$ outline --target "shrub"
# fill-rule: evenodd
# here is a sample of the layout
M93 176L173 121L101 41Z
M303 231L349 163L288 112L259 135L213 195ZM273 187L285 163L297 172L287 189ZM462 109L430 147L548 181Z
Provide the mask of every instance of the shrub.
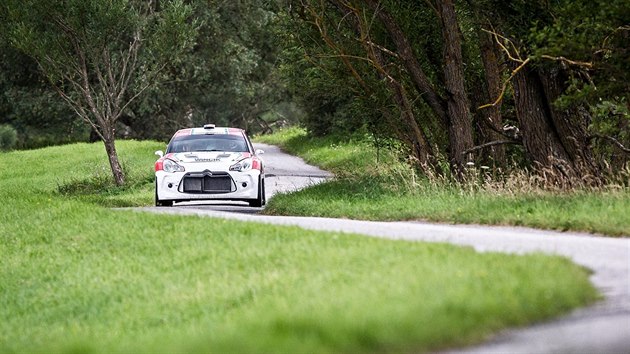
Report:
M17 133L16 129L9 125L0 125L0 150L10 150L14 148L17 142Z

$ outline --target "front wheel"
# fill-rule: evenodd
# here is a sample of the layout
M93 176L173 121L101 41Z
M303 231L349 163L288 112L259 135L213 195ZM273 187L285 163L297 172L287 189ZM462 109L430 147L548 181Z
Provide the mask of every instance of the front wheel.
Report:
M256 199L249 201L249 205L253 207L261 207L266 204L265 189L264 177L259 176L258 187L258 195L257 199Z

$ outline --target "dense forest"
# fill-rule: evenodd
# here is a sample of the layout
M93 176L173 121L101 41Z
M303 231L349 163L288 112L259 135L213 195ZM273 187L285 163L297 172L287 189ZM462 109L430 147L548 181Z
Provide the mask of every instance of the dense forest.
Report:
M283 126L299 124L314 136L331 135L369 140L383 149L392 149L420 171L459 179L468 165L475 164L501 171L520 169L541 172L565 182L578 180L593 185L603 184L609 176L628 166L630 153L630 4L625 0L426 0L422 1L368 0L91 0L42 1L38 0L5 0L0 7L0 148L31 148L76 141L103 140L117 184L125 183L116 152L115 139L128 138L166 140L177 128L208 123L239 126L253 133L266 133Z

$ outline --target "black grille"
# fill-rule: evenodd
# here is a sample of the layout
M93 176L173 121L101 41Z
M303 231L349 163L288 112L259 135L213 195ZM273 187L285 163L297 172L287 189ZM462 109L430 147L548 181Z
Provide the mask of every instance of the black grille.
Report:
M235 190L234 184L228 173L211 173L207 171L202 173L189 173L184 176L182 186L183 184L183 192L188 193L227 193Z
M232 181L230 177L226 176L214 177L206 176L203 180L203 192L227 192L231 191Z
M184 183L184 192L191 193L198 193L202 192L202 186L203 178L188 177L183 179Z

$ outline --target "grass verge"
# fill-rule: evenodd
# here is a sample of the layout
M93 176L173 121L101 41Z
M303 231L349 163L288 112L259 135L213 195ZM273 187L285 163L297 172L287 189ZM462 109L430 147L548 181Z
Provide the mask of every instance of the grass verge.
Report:
M622 187L597 190L550 191L537 187L537 180L528 180L528 175L508 176L502 184L491 182L483 177L483 171L473 169L470 181L463 186L456 185L436 179L421 178L394 157L385 151L378 152L368 143L361 141L340 142L330 138L309 138L301 129L289 129L273 135L257 137L257 141L278 145L291 153L297 154L309 162L331 171L338 176L335 180L293 193L275 196L266 208L265 214L320 216L374 220L426 220L438 222L525 226L566 231L583 231L613 236L630 237L630 189Z
M383 240L350 235L306 231L301 229L196 217L169 216L114 210L100 206L143 204L152 201L151 168L157 143L122 141L117 145L131 180L130 186L118 189L103 181L104 152L101 145L80 144L4 154L0 162L0 299L0 352L116 353L127 352L377 352L426 351L474 343L507 326L517 326L549 318L595 300L598 296L588 280L588 272L563 258L539 255L513 256L494 253L478 254L471 249L445 245Z

